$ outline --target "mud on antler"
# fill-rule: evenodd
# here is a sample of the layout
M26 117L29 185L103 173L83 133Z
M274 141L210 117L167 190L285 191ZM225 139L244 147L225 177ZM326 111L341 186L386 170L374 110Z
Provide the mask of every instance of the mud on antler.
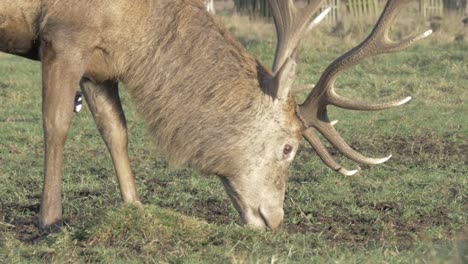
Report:
M368 158L355 151L348 145L334 128L336 121L330 121L327 114L327 105L333 105L345 109L367 111L374 111L397 107L410 101L412 97L407 97L401 100L387 103L371 103L342 97L335 92L334 85L336 79L342 72L359 63L366 58L385 53L397 52L409 47L417 41L430 35L433 31L429 30L420 35L396 42L389 39L389 30L402 6L410 0L389 0L370 35L361 43L341 56L329 65L323 73L318 82L303 103L297 107L297 115L302 121L305 127L302 133L323 161L332 169L344 175L354 175L358 170L347 170L335 161L317 135L317 131L321 134L334 146L347 157L356 162L366 164L379 164L388 160L391 156L383 158ZM313 18L323 0L313 1L301 10L297 9L293 0L270 0L278 36L278 40L273 68L275 79L270 89L280 90L284 89L289 90L295 75L295 58L296 50L300 41L304 36L330 9L327 9L317 17ZM277 92L280 97L282 92Z

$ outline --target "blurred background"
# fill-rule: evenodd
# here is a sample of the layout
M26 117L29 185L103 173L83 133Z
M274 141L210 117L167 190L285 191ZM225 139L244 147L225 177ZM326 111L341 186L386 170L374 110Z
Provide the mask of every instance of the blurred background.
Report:
M446 41L459 40L466 40L468 28L468 7L467 0L420 0L411 2L400 17L403 23L408 20L417 20L425 22L421 25L429 26L436 32L441 30L447 33L440 37ZM343 37L352 32L351 28L357 25L361 28L367 24L373 24L383 8L386 2L382 0L325 0L322 8L331 7L331 11L324 21L325 26L322 26L322 30L325 29L331 33L339 35ZM233 17L240 16L246 16L253 20L262 21L271 21L271 13L268 0L206 0L207 8L210 12L223 16ZM295 3L299 5L312 2L310 0L296 0Z

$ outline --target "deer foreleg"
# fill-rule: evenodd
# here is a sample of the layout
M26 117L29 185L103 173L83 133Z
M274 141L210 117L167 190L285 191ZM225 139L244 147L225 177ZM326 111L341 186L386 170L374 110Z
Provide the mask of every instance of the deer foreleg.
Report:
M43 104L42 108L43 114L43 122L45 149L45 171L41 204L39 216L39 228L50 228L54 229L61 225L62 213L62 203L61 196L62 188L61 183L62 175L61 171L65 141L72 121L75 92L84 71L84 58L81 52L68 47L66 49L55 45L55 43L47 43L43 42L41 46L42 75L43 81Z
M134 178L131 171L128 153L128 143L126 121L119 96L117 83L112 81L101 83L95 83L83 77L80 85L86 100L99 130L110 152L119 183L120 190L122 198L125 203L140 203L135 184Z

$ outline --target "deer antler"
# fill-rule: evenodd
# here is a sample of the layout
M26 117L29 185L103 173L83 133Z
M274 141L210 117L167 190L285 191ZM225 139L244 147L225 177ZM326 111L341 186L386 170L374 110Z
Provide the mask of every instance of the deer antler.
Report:
M277 72L281 66L285 63L286 59L292 55L296 49L302 37L317 24L318 24L330 10L328 9L312 21L313 16L320 6L323 0L319 0L308 4L305 8L298 10L295 6L293 0L270 0L270 4L277 32L277 44L273 66L273 73Z
M368 158L353 150L342 138L333 126L337 121L330 122L327 113L327 106L332 105L347 109L369 111L381 110L395 107L406 103L411 100L411 96L401 100L387 103L369 103L339 96L334 89L334 83L339 74L352 66L357 64L368 57L384 53L397 52L409 47L417 41L430 35L433 31L429 30L418 36L409 38L400 42L392 42L388 36L390 26L394 22L398 9L409 0L389 0L371 34L360 44L337 59L327 67L320 79L303 104L298 107L297 114L306 127L303 132L303 136L307 139L322 160L331 168L345 175L354 175L358 170L348 171L335 161L318 137L316 131L323 135L326 139L346 156L359 163L370 164L378 164L387 161L391 156L383 158ZM295 8L293 0L270 0L278 36L278 41L273 68L276 80L273 84L286 86L289 91L295 71L294 54L300 40L304 35L314 24L311 19L323 0L314 1L299 11ZM284 89L276 87L276 90ZM281 91L276 93L281 95Z
M417 41L430 35L433 32L430 30L418 36L409 38L400 42L394 42L389 39L388 35L391 24L394 22L398 10L407 0L389 0L372 32L363 42L340 57L327 67L317 84L302 105L299 106L297 113L304 123L306 128L303 132L303 136L307 139L323 161L331 168L345 175L353 175L358 171L349 171L345 169L333 159L315 133L317 131L321 133L326 139L346 156L351 159L359 163L368 164L379 164L388 160L391 156L377 159L365 157L352 149L342 138L334 128L327 115L327 105L332 105L347 109L355 110L372 111L397 107L410 101L412 97L407 97L401 100L387 103L369 103L357 100L350 99L339 96L334 89L334 83L339 74L352 66L357 64L368 57L384 53L397 52L409 47Z
M297 47L302 37L322 20L330 10L330 8L325 9L319 16L312 20L314 14L315 14L323 0L318 0L309 4L304 8L300 10L296 8L293 0L269 0L277 33L277 43L274 62L272 67L273 77L268 83L268 91L277 99L282 99L287 98L291 90L291 87L294 80L296 68L296 63L294 59Z

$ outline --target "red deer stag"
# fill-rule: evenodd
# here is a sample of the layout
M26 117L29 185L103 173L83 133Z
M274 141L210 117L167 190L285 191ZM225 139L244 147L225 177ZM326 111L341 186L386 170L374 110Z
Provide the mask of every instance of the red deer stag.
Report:
M398 106L411 99L381 104L367 103L341 97L335 93L334 83L339 74L369 56L402 50L431 32L396 43L389 40L388 33L398 11L407 0L389 0L373 31L365 41L336 60L327 68L303 104L297 105L290 92L295 74L295 54L300 40L315 23L314 16L323 0L315 0L298 10L292 0L270 0L277 32L278 40L273 68L269 70L252 57L226 30L222 29L206 11L203 0L104 0L100 1L46 0L1 0L0 5L0 50L9 53L40 61L42 66L43 90L43 122L45 146L45 173L39 218L40 228L50 228L60 225L62 216L61 187L61 169L64 145L73 115L75 88L79 84L111 155L119 182L122 198L125 203L139 203L127 152L127 136L126 123L118 93L118 82L124 83L132 96L140 113L146 118L158 148L171 164L189 166L203 173L219 176L243 223L255 227L277 229L283 221L283 204L288 175L288 168L296 153L302 135L308 140L319 156L331 169L350 176L357 171L348 171L334 160L316 135L318 131L347 157L359 163L377 164L388 160L363 157L348 146L335 130L327 115L327 106L331 105L354 110L379 110Z

